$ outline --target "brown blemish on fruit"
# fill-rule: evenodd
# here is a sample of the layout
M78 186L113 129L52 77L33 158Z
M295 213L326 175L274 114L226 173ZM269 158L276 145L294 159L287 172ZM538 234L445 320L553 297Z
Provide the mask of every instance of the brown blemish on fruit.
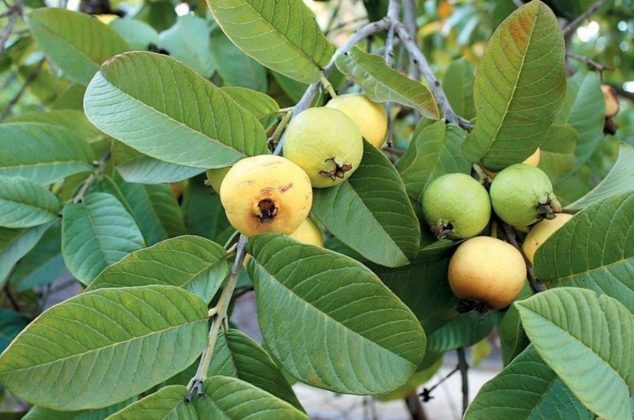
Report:
M290 189L293 185L293 183L292 182L285 186L280 186L279 189L280 192L284 193Z
M344 174L348 171L352 169L352 165L348 164L339 165L336 161L334 157L331 158L325 160L325 162L331 161L334 167L329 171L325 171L323 170L319 172L321 176L322 175L328 177L333 181L337 178L344 178Z
M273 218L277 215L278 209L274 201L267 198L259 201L258 206L259 214L256 215L261 223L267 223L272 222Z

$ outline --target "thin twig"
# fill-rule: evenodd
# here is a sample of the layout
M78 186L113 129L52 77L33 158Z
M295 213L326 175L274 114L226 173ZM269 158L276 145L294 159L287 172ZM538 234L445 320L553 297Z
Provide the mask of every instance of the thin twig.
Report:
M29 85L36 79L38 75L41 70L44 60L41 60L36 67L27 78L24 82L20 89L9 102L6 108L0 117L0 122L9 116L10 116L14 106L18 103L20 99L25 92Z
M570 36L583 22L587 18L592 15L605 4L607 0L598 0L584 12L572 21L565 26L562 30L564 37Z
M268 143L271 147L276 144L279 140L287 125L290 120L292 114L289 109L284 115L275 130L271 136L268 140Z
M517 240L515 231L513 227L501 221L500 223L503 228L505 236L508 242L516 248L520 252L523 257L526 264L527 270L527 277L530 285L534 292L537 293L542 292L547 290L545 284L536 278L534 274L532 265L523 251Z
M415 0L404 0L403 9L403 23L405 27L412 38L415 45L417 45L417 34L418 30L416 20L416 5ZM414 61L414 57L410 55L410 59L409 76L413 79L418 81L420 78L420 70L418 66Z
M415 392L405 397L404 401L412 419L413 420L427 420L427 416L424 408L420 400Z
M8 13L8 20L2 32L0 32L0 54L4 52L6 48L6 44L11 35L17 19L21 16L22 12L22 5L21 0L18 0L14 5L9 7Z
M365 17L358 17L345 22L343 22L331 28L327 31L324 33L327 35L332 33L346 28L351 25L364 21L368 21L368 18L364 16Z
M106 162L110 159L111 155L111 150L108 150L97 162L95 166L95 170L85 179L79 191L75 195L72 200L73 203L79 203L84 200L85 196L89 189L94 183L103 173L105 169Z
M398 21L401 7L401 0L390 0L388 7L387 17L392 23L388 30L385 47L384 56L387 65L391 67L393 66L395 33L395 26L393 22ZM386 102L384 106L386 111L388 126L387 141L388 147L392 147L394 136L394 127L392 115L392 102Z
M464 348L457 348L458 363L458 367L460 371L461 375L462 384L461 388L462 396L462 410L463 416L466 411L469 404L469 394L468 371L469 367L467 363L466 357L466 353Z
M612 69L609 65L602 64L588 57L579 55L569 52L565 54L567 58L570 58L585 64L591 67L600 72Z
M423 402L426 402L432 399L431 392L448 379L454 374L459 371L459 367L457 365L456 368L455 368L446 375L435 384L429 388L423 388L423 391L418 395L422 398Z
M21 312L21 308L17 300L12 294L10 290L9 285L7 282L4 287L4 291L11 305L16 312Z

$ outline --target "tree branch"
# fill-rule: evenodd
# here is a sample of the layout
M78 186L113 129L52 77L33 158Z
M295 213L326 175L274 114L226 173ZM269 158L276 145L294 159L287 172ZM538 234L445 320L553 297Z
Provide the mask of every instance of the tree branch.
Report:
M461 374L462 384L461 390L462 394L462 402L463 416L467 409L469 404L469 395L468 372L468 366L466 358L466 353L464 348L457 349L458 363L458 368Z
M112 153L109 149L96 163L94 171L86 178L77 194L73 197L72 202L75 203L79 203L83 201L87 192L92 185L103 173L105 169L106 162L110 159Z
M566 25L562 30L563 34L565 38L570 36L583 22L587 18L592 15L605 4L607 0L598 0L584 12L575 19Z
M534 275L532 265L523 251L517 240L516 235L514 228L500 220L500 224L502 225L507 241L517 249L518 249L524 259L527 269L527 277L530 285L534 292L537 293L547 290L544 283L537 279Z
M588 57L575 54L567 52L566 55L567 58L573 59L589 66L600 72L606 71L611 69L611 67L607 65L598 62Z
M11 305L16 312L21 312L21 308L17 300L12 294L10 290L8 282L6 282L4 287L4 291Z
M388 7L388 12L387 17L392 23L388 30L385 47L384 56L387 65L391 67L393 66L395 33L395 26L393 23L399 19L399 14L401 7L401 0L390 0ZM392 103L387 101L384 105L387 117L388 126L387 139L388 146L392 146L394 135L394 131L392 115Z
M8 21L6 25L0 34L0 55L5 51L7 42L12 33L15 24L17 20L22 14L22 5L21 0L17 0L15 4L11 6L7 12L8 14Z

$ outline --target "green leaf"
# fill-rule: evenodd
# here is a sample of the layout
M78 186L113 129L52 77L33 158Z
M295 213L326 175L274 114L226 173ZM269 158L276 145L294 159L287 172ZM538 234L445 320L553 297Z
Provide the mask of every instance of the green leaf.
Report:
M213 193L211 189L205 185L202 177L198 177L189 181L183 196L183 210L185 217L185 222L189 233L205 237L213 240L218 243L225 243L236 230L229 224L218 194Z
M161 382L189 366L199 355L207 341L207 305L185 290L170 286L146 286L99 290L79 295L49 309L32 322L0 357L0 380L15 395L33 404L57 410L68 411L103 407L125 400Z
M22 292L35 287L51 283L57 279L60 274L66 271L66 269L61 252L61 223L56 223L49 228L45 232L37 244L16 264L15 269L10 277L10 281L18 291Z
M92 171L93 167L91 163L94 159L94 153L88 144L72 131L62 127L39 123L26 122L0 124L0 175L9 176L19 176L30 179L38 184L51 184L73 174Z
M93 124L106 133L140 152L157 159L176 164L207 169L225 167L247 156L266 153L266 136L263 128L253 115L245 110L226 94L186 66L167 56L144 52L122 54L105 63L87 88L84 104L86 114Z
M588 206L616 195L633 192L634 190L634 167L632 163L634 160L634 147L626 143L621 143L618 157L616 162L607 175L595 188L585 195L566 207L567 210L580 210Z
M88 193L83 204L70 203L64 207L62 219L62 250L65 263L69 270L78 280L87 285L106 267L118 261L128 254L143 247L144 243L143 237L133 219L122 204L112 195L100 192Z
M190 404L183 401L188 389L181 385L176 385L165 387L108 418L108 420L156 420L170 418L186 420L211 419L239 419L254 418L266 420L293 419L309 419L306 415L291 405L275 397L267 392L239 379L222 376L212 376L205 379L205 395L201 398L194 398Z
M19 177L8 177L0 175L0 226L10 228L23 228L36 226L51 222L57 219L57 214L60 207L60 203L56 195L51 192L45 187L39 185L28 179Z
M30 321L27 317L20 313L11 310L0 308L0 352L4 351L15 337L27 326Z
M406 152L398 162L396 167L404 183L409 196L414 200L419 200L423 192L429 183L440 176L449 173L462 173L469 174L471 169L471 163L463 157L461 147L466 135L464 131L454 124L446 125L444 121L439 121L427 126L420 124L413 135Z
M34 247L47 229L49 225L41 225L27 229L14 229L0 228L0 286L4 286L8 276L11 272L16 263Z
M424 355L426 344L425 334L413 313L369 270L351 258L320 248L299 243L290 238L276 234L264 234L253 237L249 243L249 252L252 256L248 266L250 276L254 283L258 309L258 319L267 348L275 358L292 376L313 386L351 394L371 394L384 393L404 383L415 370ZM287 331L301 331L302 335L289 335Z
M123 181L120 177L116 177L115 181L131 211L130 211L145 239L145 244L152 245L167 238L184 235L186 231L181 211L177 201L171 190L170 186L166 184L152 185L133 184Z
M175 164L159 160L143 154L128 146L121 142L115 141L112 147L112 158L115 163L118 172L124 180L133 183L153 184L179 182L197 175L205 171L205 168L197 168Z
M180 287L196 295L204 301L209 302L216 293L229 271L229 266L225 256L226 252L223 247L207 239L195 236L182 236L175 238L169 239L150 247L132 253L102 271L89 286L88 290L107 288L154 285L168 285Z
M207 376L221 375L238 378L255 386L291 404L298 409L304 411L291 387L269 355L249 337L241 331L234 329L230 329L225 333L221 332L218 337L212 361L207 372Z
M556 180L569 173L574 169L576 160L575 154L575 150L579 137L578 131L568 124L562 125L553 124L548 131L540 147L540 156L539 167L548 175L551 180Z
M60 126L62 126L72 131L87 143L94 143L105 139L108 137L100 131L89 122L83 111L70 109L60 109L15 116L4 120L4 122L36 122Z
M21 420L102 420L112 414L122 409L131 403L137 400L135 396L134 398L104 408L93 410L71 411L62 412L40 407L33 407Z
M40 48L47 56L75 82L87 84L104 61L117 54L127 51L129 47L123 39L110 27L88 15L60 8L40 8L32 11L28 16L27 21Z
M140 51L147 50L150 44L159 45L159 35L155 29L146 23L139 20L128 18L118 18L109 23L109 26L117 32L128 44L132 50L138 50Z
M634 230L630 229L634 215L634 193L623 196L618 196L593 204L577 214L538 248L535 257L535 273L537 277L556 286L571 286L587 288L599 293L604 293L618 300L634 313Z
M210 53L214 59L217 71L226 86L239 86L265 92L267 91L267 73L265 67L245 54L232 43L221 30L217 29L211 33Z
M247 54L265 66L296 80L307 83L311 83L320 80L320 69L325 67L334 51L333 47L322 33L315 20L315 16L301 0L281 0L273 2L262 0L209 0L207 3L214 17L224 32L234 44Z
M539 354L583 404L599 416L608 419L622 419L629 418L631 414L630 392L634 387L634 360L631 356L634 352L634 317L630 311L617 301L607 296L597 296L594 291L575 288L560 288L540 293L527 300L516 302L525 331Z
M356 47L347 53L336 58L337 68L361 87L366 95L375 102L393 102L413 108L419 111L423 117L437 120L439 116L438 108L433 96L427 87L421 83L409 78L387 65L383 57L366 53Z
M160 34L160 47L168 51L170 55L193 69L207 78L211 77L215 68L214 60L209 51L211 29L205 20L193 14L189 14L184 16L179 16L174 26Z
M278 103L272 98L264 93L241 87L224 87L220 89L230 96L241 106L252 113L257 118L261 121L267 117L277 113L280 109Z
M330 232L344 243L372 262L390 267L402 266L408 263L416 254L420 240L420 227L402 181L395 169L386 157L370 144L364 141L364 152L362 163L348 181L331 188L316 189L314 193L312 215Z
M519 312L515 305L511 305L504 313L500 322L498 329L502 353L503 365L507 365L530 344L528 339L521 324ZM528 281L522 290L516 300L524 299L534 295Z
M549 368L540 357L536 350L531 346L524 351L506 367L494 378L483 386L469 407L465 415L465 420L490 419L559 419L563 420L574 419L593 419L594 417L574 396L553 370Z
M454 111L460 116L469 120L476 116L474 105L473 94L474 72L472 67L464 56L452 62L448 67L443 78L442 85L443 89Z
M481 162L486 168L497 171L512 164L521 162L533 153L548 130L563 99L566 89L564 67L564 42L557 19L550 9L542 2L535 0L513 12L495 31L476 74L474 88L474 102L478 117L474 129L467 138L463 147L466 157L473 162Z
M481 315L476 311L472 311L464 314L459 314L458 317L450 321L428 336L428 351L439 353L464 347L470 346L487 337L499 320L499 312L491 312L483 319Z

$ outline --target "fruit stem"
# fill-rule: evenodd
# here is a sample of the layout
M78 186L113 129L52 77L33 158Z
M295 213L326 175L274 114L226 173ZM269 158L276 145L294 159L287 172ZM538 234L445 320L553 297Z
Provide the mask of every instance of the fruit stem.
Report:
M290 120L293 112L287 111L286 112L279 123L275 130L271 136L268 140L269 147L273 148L272 147L277 144Z
M466 359L466 355L465 348L462 347L457 349L458 363L458 367L460 371L461 375L462 384L461 388L462 396L462 402L463 416L466 411L468 407L469 403L469 392L468 375L468 371L469 367Z
M328 92L331 97L333 98L337 97L337 94L334 88L326 76L323 72L320 72L320 79L321 83Z
M521 254L524 259L527 269L527 276L529 283L531 287L535 293L546 291L546 287L544 283L537 279L534 274L532 265L528 259L526 255L517 241L516 237L516 233L513 227L503 222L502 224L507 241L517 249L519 250Z

